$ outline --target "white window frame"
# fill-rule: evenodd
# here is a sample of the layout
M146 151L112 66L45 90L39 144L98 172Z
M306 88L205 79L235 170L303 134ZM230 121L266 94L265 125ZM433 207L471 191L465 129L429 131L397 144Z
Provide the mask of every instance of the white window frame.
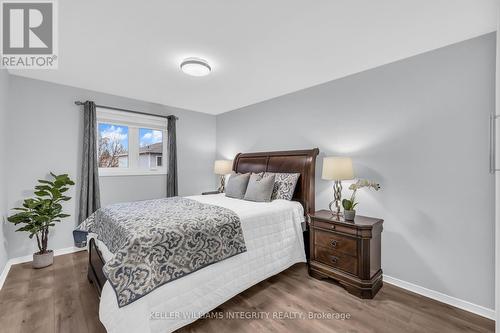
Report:
M167 174L167 169L165 165L159 168L139 168L139 148L140 144L139 129L143 128L162 131L163 149L162 156L167 156L167 118L137 114L129 112L112 110L100 107L96 107L97 121L97 131L99 131L99 124L103 123L128 127L128 168L99 168L98 172L100 177L117 176L157 175L162 175Z
M164 165L163 160L163 154L160 156L155 156L156 162L156 166L158 166L158 159L160 158L162 163L161 163L163 168Z

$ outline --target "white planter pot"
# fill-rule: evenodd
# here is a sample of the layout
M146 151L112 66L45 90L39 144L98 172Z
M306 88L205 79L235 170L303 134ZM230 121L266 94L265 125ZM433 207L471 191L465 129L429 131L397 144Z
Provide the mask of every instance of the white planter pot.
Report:
M49 266L53 264L53 251L48 249L47 253L42 254L38 254L34 253L33 256L33 268L43 268Z

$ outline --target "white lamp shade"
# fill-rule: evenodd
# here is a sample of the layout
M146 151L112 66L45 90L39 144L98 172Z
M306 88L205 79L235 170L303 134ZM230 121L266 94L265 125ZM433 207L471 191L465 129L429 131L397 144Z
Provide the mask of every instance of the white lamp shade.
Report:
M352 159L349 157L325 157L323 160L322 178L326 180L349 180L354 178L354 173L352 163Z
M218 175L224 175L228 174L232 172L232 166L233 162L230 160L216 160L214 164L214 173Z

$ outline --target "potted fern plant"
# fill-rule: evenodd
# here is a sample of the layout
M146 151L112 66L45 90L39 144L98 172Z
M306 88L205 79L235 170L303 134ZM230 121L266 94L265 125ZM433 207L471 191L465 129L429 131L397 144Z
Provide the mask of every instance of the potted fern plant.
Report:
M342 199L342 205L344 209L344 219L348 221L353 221L355 217L356 213L355 207L359 204L356 201L356 193L358 189L365 187L372 188L377 191L380 189L380 185L373 181L359 179L356 183L352 184L349 188L352 192L350 199Z
M74 183L67 174L57 175L50 173L52 180L38 180L39 184L35 186L35 197L24 200L22 207L13 208L19 212L9 217L7 220L15 225L23 225L15 231L29 232L29 239L36 237L37 245L39 251L33 254L33 268L41 268L49 266L53 263L53 251L48 249L48 244L49 228L55 226L55 222L61 222L62 219L71 216L62 212L62 203L72 198L63 194L67 192Z

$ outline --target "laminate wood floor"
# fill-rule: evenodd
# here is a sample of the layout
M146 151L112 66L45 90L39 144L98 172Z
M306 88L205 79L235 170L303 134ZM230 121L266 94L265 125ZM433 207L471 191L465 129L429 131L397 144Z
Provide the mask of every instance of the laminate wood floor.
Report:
M236 296L213 311L211 317L225 317L225 319L201 319L178 331L183 333L190 332L350 332L437 332L494 332L494 322L479 316L386 284L373 300L362 300L352 296L335 283L309 278L305 264L297 264L284 272L266 280ZM0 332L75 333L99 333L105 331L98 318L98 298L93 286L86 279L87 259L86 251L55 257L55 265L39 270L31 269L31 262L13 266L0 293ZM324 314L344 313L350 315L350 319L302 319L302 315L308 317L309 313ZM260 312L269 313L269 318L228 319L227 316L257 316ZM280 319L279 316L289 317Z

